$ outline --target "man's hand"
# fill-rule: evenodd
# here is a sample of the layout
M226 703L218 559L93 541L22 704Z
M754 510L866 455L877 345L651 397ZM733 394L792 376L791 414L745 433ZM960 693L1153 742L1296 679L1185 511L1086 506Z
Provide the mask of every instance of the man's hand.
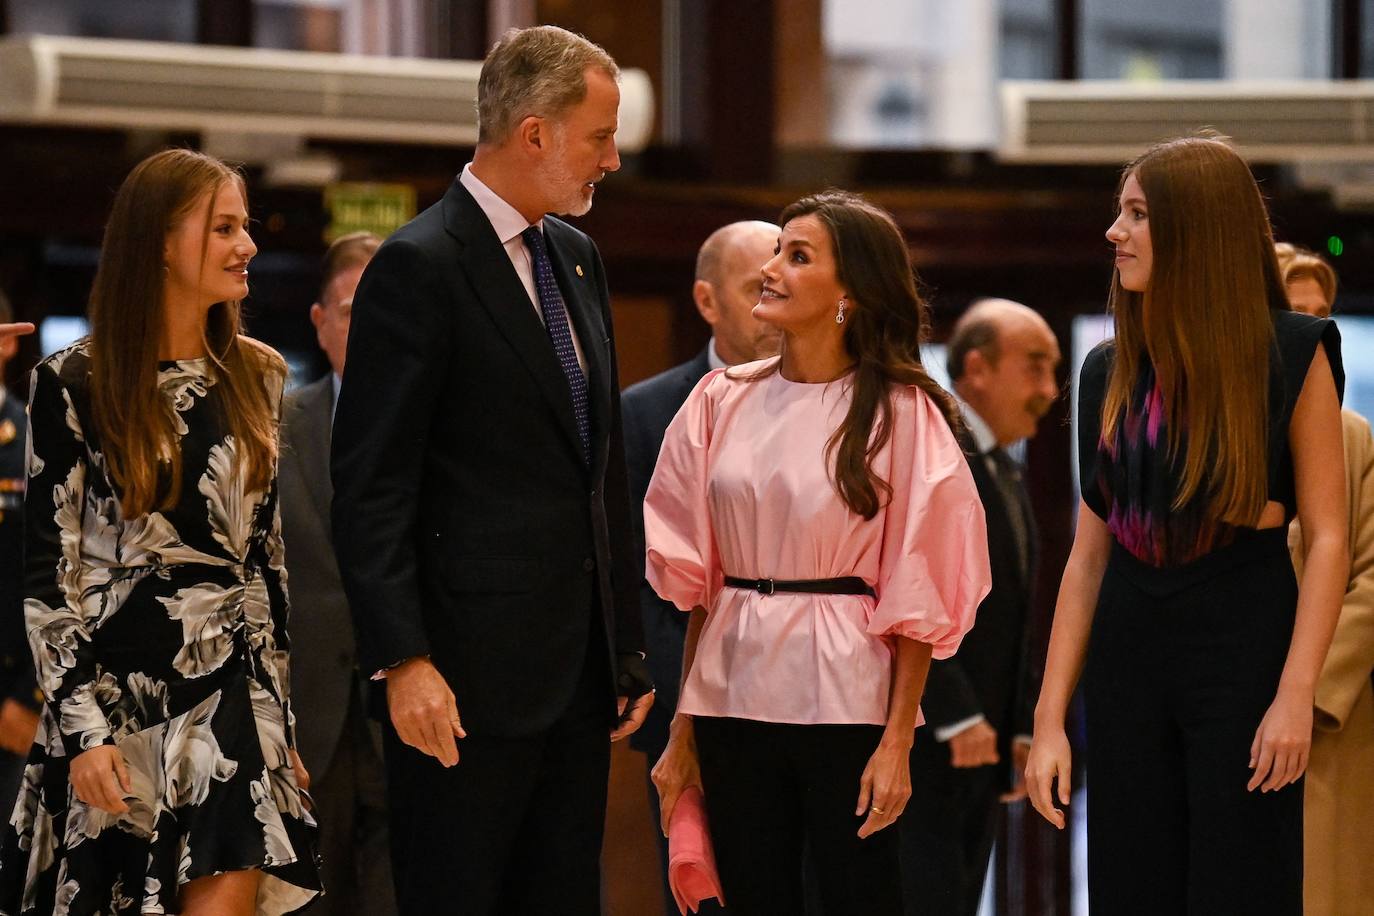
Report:
M415 657L387 671L387 703L392 723L403 742L438 760L444 767L451 767L459 763L459 752L455 738L466 738L466 733L462 726L454 695L443 677L427 657Z
M631 703L625 696L617 697L618 721L610 736L612 742L617 741L632 734L640 728L653 704L655 695L652 691L640 696Z
M958 768L971 768L999 763L999 756L997 750L997 733L984 719L950 738L951 766Z
M1026 769L1028 764L1031 742L1024 740L1015 740L1012 745L1013 765L1014 774L1013 779L1013 785L1010 791L1001 795L999 800L1003 803L1015 803L1028 797L1028 790L1025 777Z
M18 756L26 756L34 742L39 720L38 714L20 702L12 698L4 700L0 707L0 749Z
M23 336L33 333L36 329L34 323L24 322L18 322L16 323L0 323L0 341L13 337Z

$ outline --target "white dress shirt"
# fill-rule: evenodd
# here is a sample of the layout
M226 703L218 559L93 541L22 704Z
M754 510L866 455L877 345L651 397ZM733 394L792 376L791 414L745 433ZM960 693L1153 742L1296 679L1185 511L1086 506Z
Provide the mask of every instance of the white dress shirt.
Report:
M530 302L540 322L544 321L537 294L532 257L521 235L530 225L520 213L473 174L470 162L463 167L459 183L470 193L493 227L529 297ZM569 314L568 323L579 365L585 375L587 369L586 361L575 325ZM542 233L542 219L534 224Z
M719 356L716 346L716 342L713 335L708 344L707 353L709 366L711 370L725 368L729 365Z

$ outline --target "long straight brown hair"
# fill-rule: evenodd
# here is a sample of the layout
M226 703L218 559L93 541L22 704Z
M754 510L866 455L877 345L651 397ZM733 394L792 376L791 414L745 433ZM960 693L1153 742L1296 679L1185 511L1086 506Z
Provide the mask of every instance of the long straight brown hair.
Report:
M170 149L139 162L118 190L105 232L90 301L91 394L93 421L111 478L119 490L123 515L131 517L174 505L181 488L182 461L171 406L158 390L159 346L164 328L164 249L168 234L181 220L197 218L199 209L230 181L247 197L242 175L214 157L184 149ZM238 300L213 304L208 313L204 336L208 367L215 384L210 391L229 433L234 436L248 489L263 489L269 484L276 458L277 434L275 414L264 379L265 374L285 372L281 359L269 348L241 336L241 309ZM206 206L204 233L208 240L212 207Z
M1287 308L1266 207L1256 182L1243 159L1221 137L1203 136L1174 139L1155 146L1125 168L1121 182L1134 173L1145 195L1153 259L1151 275L1144 293L1125 290L1114 272L1109 304L1115 321L1116 352L1102 408L1102 435L1110 443L1137 387L1144 354L1153 366L1164 406L1169 450L1181 472L1172 507L1179 510L1196 497L1204 500L1204 517L1234 525L1255 525L1267 501L1268 369L1274 334L1270 308Z
M838 493L852 511L868 520L875 516L891 488L872 468L873 460L890 439L892 404L889 391L893 385L913 385L929 395L956 434L963 428L954 400L924 369L919 346L930 337L929 307L921 295L905 238L889 213L858 195L833 189L795 201L782 211L778 222L782 226L799 217L814 215L826 229L834 249L838 279L855 307L846 314L843 335L845 348L856 363L848 413L827 444L834 463L834 482ZM776 362L766 375L778 369Z

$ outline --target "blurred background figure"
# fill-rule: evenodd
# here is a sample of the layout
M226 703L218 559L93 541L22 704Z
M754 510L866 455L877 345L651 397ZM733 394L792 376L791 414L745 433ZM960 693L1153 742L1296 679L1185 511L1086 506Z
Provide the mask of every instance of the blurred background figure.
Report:
M292 693L301 710L295 729L300 752L313 776L312 795L317 806L326 894L312 911L319 914L395 914L387 833L380 725L366 716L366 687L356 667L356 648L352 620L333 551L330 518L332 495L329 460L333 411L343 371L354 293L366 265L382 242L377 235L361 232L342 236L332 244L324 256L320 296L309 312L331 369L323 377L289 395L284 403L279 481L287 568L292 590L292 615L289 626L293 646Z
M1019 464L1005 452L1007 447L1032 437L1057 397L1060 350L1052 330L1040 315L1022 304L1001 298L976 301L957 322L948 341L948 370L967 429L968 463L986 514L992 590L979 607L974 625L952 658L933 661L922 703L927 726L917 730L911 758L913 797L901 822L904 902L908 915L934 913L969 916L977 912L995 835L999 798L1009 801L1025 798L1023 774L1029 747L1036 690L1027 651L1027 628L1039 553L1038 532Z
M1341 414L1347 494L1350 511L1350 575L1335 633L1316 687L1313 740L1304 796L1304 911L1307 916L1351 916L1374 913L1374 875L1367 866L1374 858L1374 689L1371 685L1371 671L1374 667L1374 440L1368 420L1346 407ZM1321 318L1331 315L1338 280L1332 267L1314 252L1281 242L1275 247L1291 307L1295 310ZM1306 546L1300 524L1295 521L1289 531L1289 545L1298 575L1301 579Z
M622 413L633 516L639 545L643 545L643 502L667 427L696 384L710 370L776 355L780 338L777 329L756 320L751 312L761 297L761 268L771 257L778 242L779 226L761 221L740 221L716 229L699 248L692 297L701 316L711 328L711 340L693 359L630 387L622 393ZM659 597L645 580L640 586L648 661L658 694L643 727L630 739L632 747L645 753L650 767L658 760L668 742L668 728L677 704L684 641L688 616ZM664 872L666 905L675 913L666 884L667 842L656 829ZM651 812L658 811L658 794L650 779L648 785ZM721 911L713 897L702 903L702 912Z
M13 311L7 297L0 291L0 698L0 786L0 805L11 807L23 773L25 760L37 728L42 696L36 685L23 616L22 575L23 536L22 509L25 484L26 420L24 403L3 384L5 367L17 352L18 334L5 332L12 327Z

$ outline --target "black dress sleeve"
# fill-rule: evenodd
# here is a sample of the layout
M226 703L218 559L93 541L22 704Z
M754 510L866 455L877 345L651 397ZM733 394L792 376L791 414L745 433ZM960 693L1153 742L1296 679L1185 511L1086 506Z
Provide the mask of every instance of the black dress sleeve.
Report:
M72 758L86 749L113 742L110 727L96 696L103 686L91 636L99 624L99 605L87 609L82 602L84 574L81 548L88 462L85 438L71 395L49 363L44 362L34 370L31 387L28 484L25 512L25 615L38 683L60 730L67 755Z
M1334 320L1318 318L1291 311L1274 311L1275 337L1282 369L1279 377L1282 381L1282 418L1286 421L1292 414L1318 347L1324 347L1335 382L1339 399L1343 399L1345 376L1342 359L1339 330Z
M1271 366L1269 450L1269 498L1284 505L1286 518L1290 520L1296 515L1296 487L1292 457L1288 436L1292 416L1319 345L1325 350L1339 398L1343 400L1345 377L1342 359L1339 331L1334 321L1285 310L1274 310L1273 315L1275 335L1275 364Z
M1094 513L1105 520L1108 514L1107 501L1100 485L1098 471L1098 448L1101 432L1101 410L1114 347L1109 340L1097 346L1086 356L1078 378L1077 445L1077 458L1080 490L1084 502Z

